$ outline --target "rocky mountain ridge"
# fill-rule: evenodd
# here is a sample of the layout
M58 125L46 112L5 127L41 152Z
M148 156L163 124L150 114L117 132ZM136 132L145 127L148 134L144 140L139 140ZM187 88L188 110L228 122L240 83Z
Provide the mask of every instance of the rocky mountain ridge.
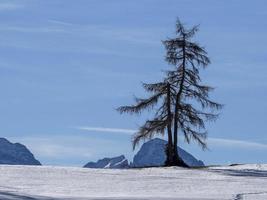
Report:
M109 168L114 169L131 168L154 167L163 166L166 159L165 148L167 143L168 142L162 139L156 138L155 138L143 144L140 149L134 157L133 162L129 164L127 159L126 159L124 155L118 156L119 157L107 158L101 159L96 162L90 162L88 163L83 167L88 168ZM200 160L197 159L189 153L182 149L183 148L178 147L178 150L179 154L186 164L187 164L192 167L197 167L204 166L204 163Z
M4 138L0 138L0 164L15 165L41 165L41 163L37 160L36 160L34 156L27 148L27 147L19 143L12 143L6 139Z

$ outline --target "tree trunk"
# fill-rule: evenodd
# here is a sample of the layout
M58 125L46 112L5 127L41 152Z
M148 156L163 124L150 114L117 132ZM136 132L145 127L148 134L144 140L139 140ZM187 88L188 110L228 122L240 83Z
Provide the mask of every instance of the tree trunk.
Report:
M185 48L185 39L184 37L183 55L183 61L182 66L183 70L182 73L182 77L180 85L179 90L176 97L175 113L174 120L174 138L173 151L174 159L173 157L174 165L179 166L186 167L190 167L179 157L178 148L178 121L179 113L180 101L183 89L184 82L185 76L185 67L186 61Z
M167 131L168 133L168 144L166 146L166 152L167 158L165 164L165 166L173 166L174 162L173 161L174 156L173 155L173 148L172 131L172 121L171 104L171 90L169 82L167 85L167 103L168 121Z

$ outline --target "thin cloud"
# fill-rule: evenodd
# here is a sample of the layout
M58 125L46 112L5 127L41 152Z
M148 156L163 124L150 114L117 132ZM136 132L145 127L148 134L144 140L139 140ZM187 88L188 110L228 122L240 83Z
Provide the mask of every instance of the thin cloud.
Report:
M267 144L266 144L255 142L246 141L240 140L224 139L220 138L209 138L208 141L208 143L212 144L212 145L228 147L239 148L263 149L267 149Z
M23 6L19 4L9 3L5 3L7 2L3 3L0 3L0 11L5 11L16 10L22 8Z
M23 26L25 27L19 26L2 26L1 28L0 26L0 31L5 31L16 32L33 33L58 33L56 32L61 33L66 31L63 29L52 27L31 27L27 26L29 27Z
M78 127L77 129L86 131L95 132L113 133L117 133L130 135L137 132L137 130L129 129L113 128L97 127Z
M50 19L52 20L49 20L47 21L53 24L56 24L66 26L71 26L75 24L73 24L68 22L56 20Z
M77 24L59 20L51 19L47 21L52 24L60 26L62 28L66 28L66 32L82 35L86 35L86 36L90 35L94 37L103 38L114 40L125 41L133 43L139 43L149 45L159 45L161 40L161 38L159 37L155 37L153 33L156 31L151 29L146 29L141 31L138 29L134 29L116 28L108 26L100 26L89 24ZM161 31L163 30L158 30Z
M92 157L92 149L86 145L86 141L88 141L83 138L71 137L60 137L56 136L46 137L48 138L32 136L30 137L9 137L8 139L15 143L16 142L22 143L23 144L27 146L30 150L32 152L36 155L37 158L41 157L42 158L48 158L53 159L71 157L88 158Z
M267 144L260 143L256 142L247 141L239 140L228 139L218 138L208 138L208 144L219 146L227 147L240 148L244 148L263 149L267 149ZM127 129L114 128L94 127L78 127L79 130L82 130L90 132L98 132L118 134L125 134L130 135L135 133L139 130Z

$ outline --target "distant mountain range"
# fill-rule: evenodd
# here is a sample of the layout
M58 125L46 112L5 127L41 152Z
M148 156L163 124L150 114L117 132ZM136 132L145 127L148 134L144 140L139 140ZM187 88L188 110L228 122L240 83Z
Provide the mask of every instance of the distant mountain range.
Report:
M110 158L105 158L100 160L96 162L90 162L83 167L88 168L125 168L150 167L163 166L166 159L165 149L167 142L167 141L157 138L155 138L143 144L142 146L136 155L135 155L132 163L128 164L128 160L123 155L118 157ZM181 148L178 147L178 150L179 154L183 160L186 164L192 167L200 166L204 166L204 163L200 160L198 160L193 156Z
M157 138L155 138L143 144L140 149L134 157L133 162L129 163L125 156L123 155L111 158L107 158L101 159L96 162L90 162L83 166L86 168L103 168L118 169L131 168L152 167L163 166L166 159L165 149L167 141ZM27 147L19 143L12 143L4 138L0 138L0 164L15 165L41 165L41 164L27 148ZM179 154L185 163L192 167L199 166L204 166L204 163L193 156L181 148L178 149Z
M27 147L19 143L12 143L8 141L8 140L4 138L0 138L0 164L15 165L41 165L41 163L37 160L36 160L34 156L27 148Z

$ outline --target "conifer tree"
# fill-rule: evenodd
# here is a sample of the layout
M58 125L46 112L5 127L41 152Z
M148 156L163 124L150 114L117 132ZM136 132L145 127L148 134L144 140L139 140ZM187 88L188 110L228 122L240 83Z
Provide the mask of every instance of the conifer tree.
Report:
M218 116L214 111L221 109L222 105L209 99L209 93L214 89L211 87L203 84L199 72L199 70L207 67L210 63L210 59L208 58L206 50L197 43L192 40L198 30L198 25L190 29L186 29L182 23L177 19L176 28L176 37L163 41L167 52L166 55L166 61L174 68L167 73L167 78L176 90L174 109L173 130L173 145L174 149L173 152L175 165L184 165L179 156L177 148L178 142L178 131L180 130L183 134L186 142L190 143L191 140L195 140L204 150L207 146L205 141L207 134L205 128L205 121L215 120Z
M176 37L163 41L166 51L166 60L172 67L165 75L162 81L152 84L143 84L144 89L151 95L145 99L136 98L134 105L121 107L117 110L121 113L135 113L139 114L145 110L154 111L153 119L148 120L140 127L138 132L133 137L133 149L142 139L150 139L158 134L163 135L167 132L168 139L168 143L166 147L166 152L167 158L165 164L167 166L178 166L189 167L180 157L178 150L178 140L179 130L183 135L185 140L188 144L193 140L197 142L204 150L207 146L205 139L207 136L205 125L206 121L216 120L219 115L215 112L223 107L222 105L209 99L209 94L213 89L212 87L202 84L202 82L199 71L207 67L210 63L206 50L197 43L192 40L198 30L198 25L190 29L186 29L181 22L177 19L176 28Z

